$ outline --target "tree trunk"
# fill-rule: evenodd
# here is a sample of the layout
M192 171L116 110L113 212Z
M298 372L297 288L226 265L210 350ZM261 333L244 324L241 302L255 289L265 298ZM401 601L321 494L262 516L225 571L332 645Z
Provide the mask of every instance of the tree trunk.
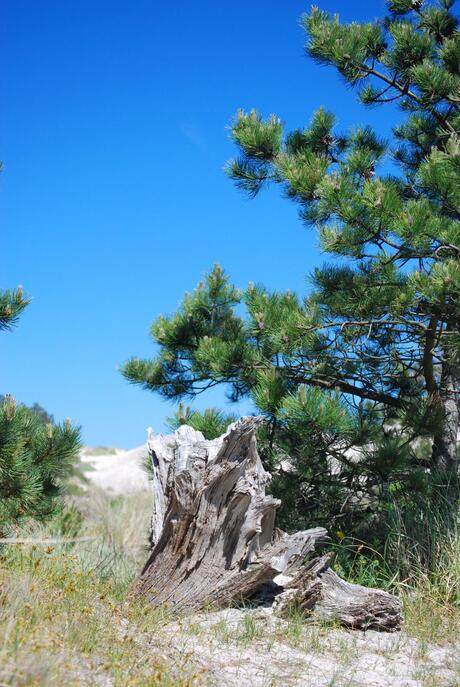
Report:
M433 468L435 472L434 478L439 485L440 497L446 504L457 499L459 486L459 462L457 452L460 420L459 403L460 371L452 366L448 360L443 363L439 390L437 396L438 401L442 415L441 428L434 436L433 449Z
M323 590L321 608L326 607L330 595L338 597L337 612L330 611L330 616L349 626L377 626L381 629L394 629L401 623L400 602L389 594L348 585L328 570L325 558L316 573L304 565L306 557L314 551L316 544L327 540L327 531L320 527L288 535L275 529L275 513L281 502L264 492L270 476L264 469L257 452L255 432L263 418L245 417L230 427L224 436L207 442L200 433L184 425L169 437L149 435L148 446L152 461L155 504L152 522L153 549L141 574L134 586L133 593L152 605L165 605L173 611L185 612L206 607L222 607L239 600L250 599L268 584L274 593L283 592L285 582L289 584L286 593L309 594L309 601L302 601L301 606L311 610L317 604L312 602L312 576L317 578ZM350 622L350 598L354 599L353 613L362 621ZM281 611L286 608L287 601L279 604Z

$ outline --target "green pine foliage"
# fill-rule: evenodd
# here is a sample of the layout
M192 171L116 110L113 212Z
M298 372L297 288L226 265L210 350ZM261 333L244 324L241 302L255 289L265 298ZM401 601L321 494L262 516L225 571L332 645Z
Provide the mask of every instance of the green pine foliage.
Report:
M30 406L28 406L29 410L38 416L38 417L42 423L54 423L54 418L52 414L51 414L37 402L35 402ZM0 395L0 404L3 403L6 399L5 395Z
M388 3L389 14L381 22L342 24L339 18L315 8L301 19L307 35L306 52L320 64L336 68L365 106L400 107L401 121L387 142L368 126L341 132L332 113L320 108L306 126L287 133L279 117L238 111L230 129L240 155L228 163L227 174L250 198L273 184L298 205L301 220L315 229L329 262L313 271L309 296L271 292L257 284L239 292L218 265L170 317L160 317L151 329L160 352L154 360L130 359L122 371L128 380L172 399L190 398L218 384L225 384L233 402L248 397L268 421L261 433L263 458L274 474L273 490L284 498L282 521L287 526L325 522L384 543L393 512L422 529L428 509L448 509L454 526L459 496L458 435L460 376L460 35L452 1L397 0Z
M227 413L217 408L208 408L201 412L192 409L180 402L178 409L173 416L166 419L167 426L173 431L185 424L202 433L206 440L210 440L215 439L225 433L230 425L237 420L237 416L233 414Z
M425 417L442 419L433 431L432 467L448 488L459 479L456 449L460 371L458 364L458 333L460 321L460 183L459 105L460 83L460 37L457 18L451 11L452 1L435 4L429 2L389 3L390 15L382 22L341 24L339 18L314 8L302 21L308 36L307 53L320 63L334 66L357 92L364 105L398 104L406 118L394 131L394 140L388 144L368 127L338 133L333 114L320 109L305 129L286 134L273 129L273 115L265 121L257 112L239 112L231 130L241 155L227 166L230 177L252 197L269 182L281 185L285 194L299 204L302 220L318 228L322 248L336 261L315 271L310 304L321 311L320 331L328 327L325 359L331 360L328 375L321 374L322 381L362 399L375 401L387 409L404 409L428 397L432 403ZM398 162L397 175L378 171L391 156ZM258 150L254 140L264 141Z
M23 293L22 287L18 287L17 289L0 291L0 330L9 330L16 324L20 315L29 303L30 301Z
M69 420L61 425L43 422L39 415L24 406L17 405L11 396L7 396L0 404L0 532L5 533L11 525L25 518L46 519L55 514L59 507L62 482L71 472L80 446L79 429L72 426Z

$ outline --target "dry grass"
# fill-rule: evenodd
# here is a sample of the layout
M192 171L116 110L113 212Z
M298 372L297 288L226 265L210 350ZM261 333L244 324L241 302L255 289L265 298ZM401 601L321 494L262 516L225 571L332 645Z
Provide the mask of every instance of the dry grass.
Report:
M151 639L166 622L162 613L148 611L123 601L131 581L145 558L145 547L150 509L150 495L142 494L119 498L112 498L93 489L82 501L85 517L82 534L96 536L96 541L70 546L9 546L1 548L0 569L0 683L18 687L109 685L116 687L165 687L199 685L191 667L187 662L172 669L170 662L153 648L147 646ZM36 525L27 530L27 535L43 539L50 531Z
M410 585L401 584L400 593L403 600L406 620L406 630L411 636L424 641L434 641L446 643L457 641L460 636L460 535L445 536L439 544L439 548L436 558L437 563L435 569L428 573L421 570L416 574L415 579Z
M171 652L167 645L165 629L171 619L162 610L152 611L127 602L130 583L145 560L151 501L149 493L114 498L91 486L91 490L76 498L78 509L83 515L82 525L77 523L78 535L94 537L94 541L65 545L3 546L0 550L0 684L15 687L87 686L116 687L183 687L204 685L207 678L189 650ZM251 649L256 653L266 644L267 658L278 647L299 651L314 657L332 657L345 674L362 650L360 632L352 636L322 623L306 623L303 618L294 614L286 622L276 623L247 612L234 624L208 615L210 625L190 618L180 622L181 641L188 647L203 643L227 648L230 653ZM423 652L433 643L447 645L457 643L460 632L460 540L452 538L439 550L439 566L429 575L419 572L415 584L400 586L405 608L406 622L405 631L388 651L394 653L411 638L415 639L421 667L424 660ZM39 539L57 535L56 524L46 528L33 525L16 534ZM437 673L424 668L419 683L425 687L439 685Z

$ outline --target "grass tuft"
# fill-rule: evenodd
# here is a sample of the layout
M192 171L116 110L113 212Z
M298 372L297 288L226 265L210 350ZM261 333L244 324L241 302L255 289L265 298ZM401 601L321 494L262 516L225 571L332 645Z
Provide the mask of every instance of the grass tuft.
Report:
M140 494L113 498L93 488L81 504L85 515L80 534L96 536L96 541L77 544L6 546L0 547L0 683L18 687L45 687L63 684L71 687L109 683L115 687L188 687L199 683L191 665L179 665L172 669L171 662L150 646L151 638L167 621L163 610L154 611L123 602L130 583L144 561L151 502L150 494ZM52 529L30 524L26 534L43 540Z

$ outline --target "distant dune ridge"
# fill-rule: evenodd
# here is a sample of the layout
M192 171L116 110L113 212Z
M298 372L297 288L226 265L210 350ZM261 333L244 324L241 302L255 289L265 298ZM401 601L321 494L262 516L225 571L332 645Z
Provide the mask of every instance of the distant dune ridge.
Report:
M143 465L148 454L146 444L127 451L122 449L109 449L105 450L101 448L93 449L85 447L81 453L81 459L86 477L98 487L111 491L115 494L124 494L150 490L151 488L148 477Z

